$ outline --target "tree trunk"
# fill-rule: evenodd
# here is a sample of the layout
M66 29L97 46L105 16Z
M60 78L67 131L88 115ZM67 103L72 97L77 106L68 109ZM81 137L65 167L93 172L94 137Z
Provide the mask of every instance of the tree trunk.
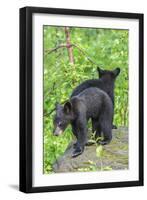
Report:
M66 40L66 44L68 52L69 58L69 62L72 64L74 64L74 59L72 45L71 47L70 34L69 27L65 27L64 29L65 29Z

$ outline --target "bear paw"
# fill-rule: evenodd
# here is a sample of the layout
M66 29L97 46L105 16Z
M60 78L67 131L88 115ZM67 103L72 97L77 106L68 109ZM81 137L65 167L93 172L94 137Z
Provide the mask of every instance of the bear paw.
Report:
M106 145L111 141L107 140L102 140L97 142L101 145Z
M78 156L82 154L84 150L84 148L77 148L73 151L72 156L73 158Z
M113 124L112 127L112 129L117 129L117 126Z

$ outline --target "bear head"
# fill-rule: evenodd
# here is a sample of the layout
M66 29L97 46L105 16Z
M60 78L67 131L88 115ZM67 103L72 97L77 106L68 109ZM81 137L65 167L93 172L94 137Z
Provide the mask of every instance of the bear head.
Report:
M71 101L70 103L69 101L65 103L64 106L60 105L61 104L56 104L56 113L54 119L54 133L52 133L56 136L58 136L62 134L69 124L73 118L72 106Z
M113 70L104 70L98 67L97 66L97 70L98 72L99 78L103 79L112 80L114 81L119 74L120 72L120 68L117 68Z

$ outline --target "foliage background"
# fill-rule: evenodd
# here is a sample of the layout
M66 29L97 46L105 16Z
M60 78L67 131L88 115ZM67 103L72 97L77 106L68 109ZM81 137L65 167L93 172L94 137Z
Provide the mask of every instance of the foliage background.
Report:
M58 50L48 54L47 52L61 44L65 44L66 39L65 36L64 27L44 26L43 30L44 34L43 41L44 39L44 173L52 173L52 165L55 161L65 150L68 144L72 138L72 133L70 127L68 127L63 135L59 137L54 137L52 133L53 133L53 117L55 113L48 114L55 106L55 102L63 102L68 99L73 89L78 85L85 80L94 78L98 78L96 67L98 67L94 63L90 62L86 56L77 48L73 47L74 60L74 64L69 63L69 60L67 48L59 48ZM129 30L96 29L92 28L80 28L70 27L70 33L71 43L79 46L95 63L102 68L111 70L117 67L121 67L121 72L116 81L115 92L115 108L114 123L118 126L128 126L128 56L128 42Z

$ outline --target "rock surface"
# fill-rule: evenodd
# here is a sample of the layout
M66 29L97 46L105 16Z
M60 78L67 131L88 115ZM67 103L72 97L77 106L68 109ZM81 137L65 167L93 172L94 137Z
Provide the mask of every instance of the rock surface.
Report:
M98 146L97 144L94 144L90 146L86 146L83 154L75 158L72 158L71 156L73 149L73 142L69 145L64 154L54 163L53 167L53 171L57 173L58 172L70 172L85 171L89 171L110 170L119 170L128 169L128 128L124 127L121 127L113 131L113 138L110 144L106 145L102 147L102 154L99 158L96 153L96 150Z

